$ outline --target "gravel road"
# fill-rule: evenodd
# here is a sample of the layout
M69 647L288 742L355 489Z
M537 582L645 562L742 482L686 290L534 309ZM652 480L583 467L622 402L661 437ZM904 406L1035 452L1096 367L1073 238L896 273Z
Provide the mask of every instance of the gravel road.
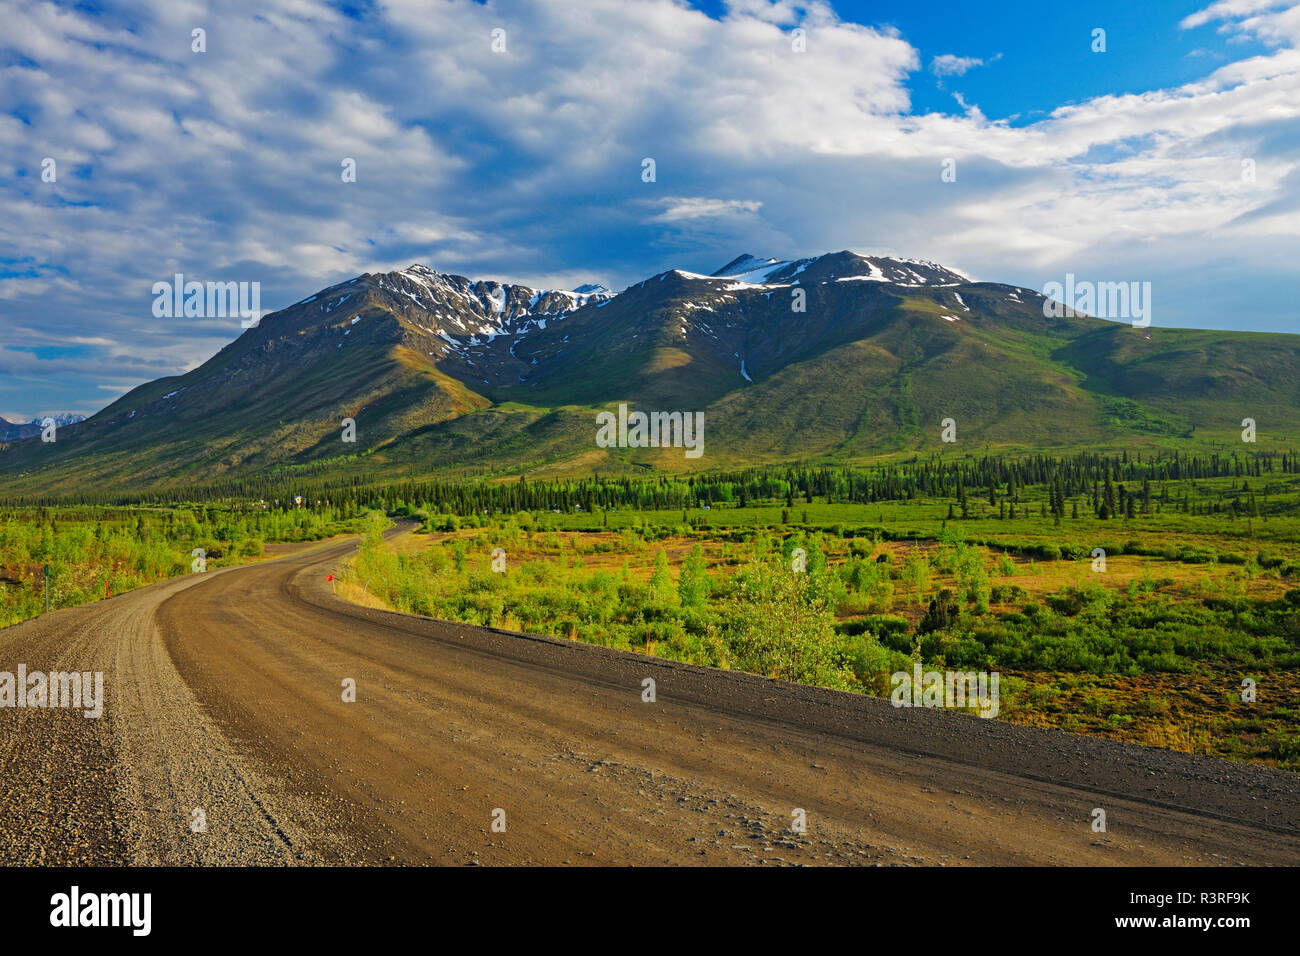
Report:
M193 574L0 631L0 669L103 671L106 698L103 718L60 709L0 708L0 857L8 864L453 864L964 865L1295 864L1300 861L1300 775L925 709L894 709L886 701L679 664L591 646L363 609L333 596L324 576L341 568L356 542L345 540L258 565ZM1095 807L1106 811L1106 833L1091 829ZM641 699L647 676L656 681L656 702ZM796 809L805 811L806 831L792 829ZM355 681L356 701L343 700L346 679Z

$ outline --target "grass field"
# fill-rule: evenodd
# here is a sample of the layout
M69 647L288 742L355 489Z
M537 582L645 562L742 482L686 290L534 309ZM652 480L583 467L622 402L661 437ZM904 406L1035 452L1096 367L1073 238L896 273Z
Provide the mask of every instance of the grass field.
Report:
M50 609L75 606L181 574L274 556L275 544L316 540L361 527L361 520L330 508L279 510L253 506L247 509L193 505L189 506L138 508L69 507L0 511L0 628L34 617L45 610L47 583Z

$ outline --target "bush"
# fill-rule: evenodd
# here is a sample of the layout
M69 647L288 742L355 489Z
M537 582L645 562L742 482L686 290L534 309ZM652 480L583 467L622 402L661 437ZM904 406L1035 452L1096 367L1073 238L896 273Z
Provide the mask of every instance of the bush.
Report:
M834 616L823 599L815 593L810 575L794 573L782 564L754 560L733 579L731 592L721 608L719 631L731 653L733 664L742 669L780 679L836 687L850 687L848 676L835 658L840 639L836 633Z
M701 546L697 543L692 548L682 567L678 583L678 595L682 607L700 607L704 605L709 595L709 580Z
M925 634L948 628L958 621L960 611L951 590L945 588L941 590L938 596L930 602L928 609L917 627L917 634Z

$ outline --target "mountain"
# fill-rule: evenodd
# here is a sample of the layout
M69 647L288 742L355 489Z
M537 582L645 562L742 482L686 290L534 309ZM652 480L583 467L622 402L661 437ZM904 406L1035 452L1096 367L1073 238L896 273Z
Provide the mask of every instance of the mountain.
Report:
M0 417L0 442L8 442L31 437L40 434L41 426L34 421L21 423L10 421L4 417Z
M46 418L50 418L59 427L77 423L85 420L85 416L73 413L58 413L51 416L41 416L25 422L12 422L0 415L0 442L14 441L40 435L43 429Z
M194 371L139 386L85 422L60 429L57 442L15 441L0 447L0 490L177 487L255 474L309 471L359 477L452 473L607 473L656 467L671 470L798 459L832 461L915 451L960 453L1013 448L1165 444L1190 438L1237 443L1243 417L1255 418L1263 436L1294 438L1300 398L1300 336L1138 327L1085 316L1049 318L1039 292L981 281L935 263L841 252L790 261L740 255L710 275L674 269L644 279L616 295L594 282L568 291L470 279L416 265L401 271L357 276L267 316ZM706 454L687 460L681 448L608 448L596 444L596 415L623 402L645 411L704 412ZM940 443L941 420L955 420L958 443ZM344 441L347 418L355 420L355 443Z

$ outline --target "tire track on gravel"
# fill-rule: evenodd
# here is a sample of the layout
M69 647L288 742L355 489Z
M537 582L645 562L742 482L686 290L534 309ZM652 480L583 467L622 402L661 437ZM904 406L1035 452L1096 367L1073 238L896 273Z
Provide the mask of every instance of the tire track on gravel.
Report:
M6 863L37 863L46 865L285 864L304 856L302 835L270 809L262 794L268 784L249 771L181 678L165 649L155 618L159 602L237 568L174 579L82 607L67 609L0 631L0 668L13 672L21 662L30 670L104 673L104 715L98 719L86 719L78 709L0 709L0 851ZM193 832L191 813L197 807L206 813L207 832Z

